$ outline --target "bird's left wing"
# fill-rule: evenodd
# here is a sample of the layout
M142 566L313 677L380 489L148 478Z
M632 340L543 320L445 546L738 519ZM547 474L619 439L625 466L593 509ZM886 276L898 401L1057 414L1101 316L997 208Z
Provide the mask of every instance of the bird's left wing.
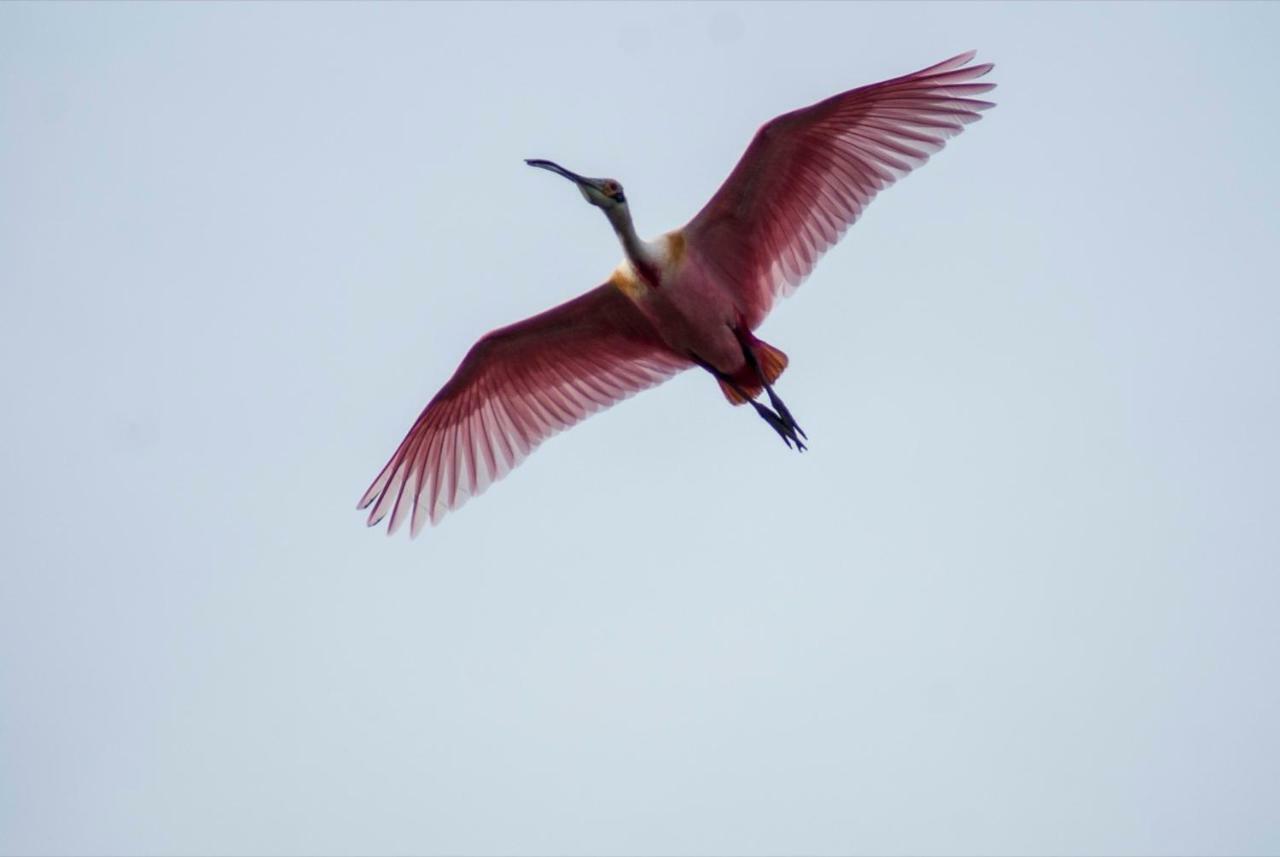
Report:
M685 228L685 238L737 288L749 324L753 328L763 320L777 296L789 295L810 272L820 256L842 236L878 192L923 163L992 103L971 97L994 89L994 84L974 82L993 67L989 64L968 65L975 55L971 51L911 74L852 90L770 120L760 129L723 186Z
M692 364L663 345L648 320L616 286L608 282L587 293L536 316L487 334L470 350L451 379L428 404L385 467L364 494L357 508L371 507L368 522L371 527L390 515L388 533L394 533L412 511L411 533L416 535L428 520L433 524L506 474L545 439L628 396L658 384Z

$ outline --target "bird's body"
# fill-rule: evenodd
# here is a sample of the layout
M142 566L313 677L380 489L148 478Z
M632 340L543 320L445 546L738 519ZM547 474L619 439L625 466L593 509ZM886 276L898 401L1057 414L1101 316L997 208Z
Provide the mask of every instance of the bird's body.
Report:
M688 359L688 354L696 354L722 372L732 374L740 370L745 361L732 330L745 323L734 290L712 272L697 252L689 253L682 231L674 231L642 245L650 265L638 265L625 257L607 281L626 295L652 324L655 331L673 354Z
M370 526L390 515L389 533L411 517L413 533L485 489L548 437L606 406L697 365L713 375L732 404L748 404L791 446L803 451L805 434L771 387L788 363L784 353L753 336L777 298L793 291L878 192L921 163L991 104L971 98L994 85L970 82L988 72L991 65L967 66L972 52L902 77L843 93L765 123L721 189L686 226L646 242L637 236L621 186L612 179L587 179L548 161L528 161L574 181L588 202L603 209L623 247L625 258L602 285L549 311L484 336L424 411L359 504L370 507ZM754 400L767 391L770 407Z

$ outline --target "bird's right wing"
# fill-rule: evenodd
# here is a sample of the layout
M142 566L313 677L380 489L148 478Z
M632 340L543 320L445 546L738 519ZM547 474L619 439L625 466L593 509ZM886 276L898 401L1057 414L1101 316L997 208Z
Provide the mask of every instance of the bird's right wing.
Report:
M614 284L608 283L532 318L487 334L468 353L454 375L426 407L383 470L363 496L357 508L372 506L368 521L371 527L390 514L389 533L394 533L412 511L411 533L416 534L429 519L432 524L504 475L547 438L626 397L662 382L692 364L665 347L646 318Z
M992 69L991 64L967 65L975 55L971 51L909 75L858 88L777 117L763 125L726 181L685 229L685 236L727 280L737 285L751 327L759 325L777 297L789 295L810 272L820 256L854 223L878 192L923 163L992 103L970 97L991 90L994 84L972 82Z

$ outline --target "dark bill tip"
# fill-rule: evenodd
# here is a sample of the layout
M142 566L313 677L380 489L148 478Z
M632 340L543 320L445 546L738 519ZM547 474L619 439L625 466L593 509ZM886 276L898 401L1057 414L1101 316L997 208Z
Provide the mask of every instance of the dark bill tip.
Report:
M572 181L579 183L584 183L589 181L583 177L564 168L552 161L543 159L525 159L525 163L532 167L542 168L556 173Z

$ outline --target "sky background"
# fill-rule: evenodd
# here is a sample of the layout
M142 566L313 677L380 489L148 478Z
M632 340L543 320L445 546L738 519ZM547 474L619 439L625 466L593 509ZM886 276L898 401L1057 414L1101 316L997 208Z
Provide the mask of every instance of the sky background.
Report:
M1278 4L613 5L7 4L0 5L0 398L0 851L6 854L1271 853L1280 852L1280 385ZM689 372L550 441L502 483L414 541L366 529L354 505L417 414L478 336L597 285L621 256L607 222L568 185L521 163L532 156L624 181L642 235L682 225L717 187L763 120L842 90L911 71L971 48L996 65L997 108L885 195L759 332L792 358L778 389L812 438L799 457L748 411L728 407L711 378Z

